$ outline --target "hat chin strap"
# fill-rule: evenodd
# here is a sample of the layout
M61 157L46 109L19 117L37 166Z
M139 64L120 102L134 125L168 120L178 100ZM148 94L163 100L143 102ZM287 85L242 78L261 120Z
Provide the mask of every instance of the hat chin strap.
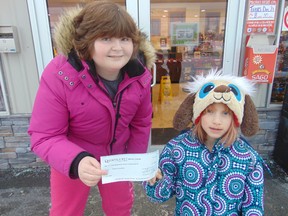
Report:
M195 119L194 124L197 125L199 123L204 111L200 112L202 113L196 118L198 119Z
M240 127L240 124L237 117L234 113L233 111L233 116L234 122L236 126L236 127Z

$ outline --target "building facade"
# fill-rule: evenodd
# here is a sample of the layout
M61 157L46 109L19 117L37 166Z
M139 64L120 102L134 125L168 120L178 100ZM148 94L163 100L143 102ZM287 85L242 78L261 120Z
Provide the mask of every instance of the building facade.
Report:
M157 52L157 58L153 71L154 79L151 85L152 91L153 113L150 149L161 148L171 138L178 133L172 127L172 118L175 112L187 94L183 85L191 80L191 76L207 72L211 68L223 68L224 73L241 76L248 76L257 82L257 94L253 99L256 105L260 122L260 130L256 135L248 139L256 150L266 159L271 158L274 149L285 90L288 78L288 27L287 9L288 1L282 0L271 0L267 1L255 0L240 1L236 0L183 0L179 1L167 0L112 0L126 8L133 17L141 30L147 34ZM30 141L27 132L35 97L43 69L58 52L53 43L53 37L54 27L62 13L67 9L84 4L90 0L76 0L0 0L1 7L0 12L0 169L35 167L46 165L30 151Z

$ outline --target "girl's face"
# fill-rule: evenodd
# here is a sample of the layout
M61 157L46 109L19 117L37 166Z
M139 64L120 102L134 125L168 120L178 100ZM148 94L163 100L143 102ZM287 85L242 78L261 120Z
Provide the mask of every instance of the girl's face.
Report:
M92 58L95 63L97 73L104 78L109 80L113 80L117 79L119 73L121 68L129 61L132 55L133 51L133 43L131 38L124 37L120 38L110 37L104 37L100 38L97 38L94 43L94 48L92 52Z
M215 103L209 106L208 106L201 117L201 125L204 131L206 132L207 136L207 142L210 144L214 144L216 140L216 139L220 138L227 132L229 128L232 124L233 118L233 114L229 108L225 105L221 103Z

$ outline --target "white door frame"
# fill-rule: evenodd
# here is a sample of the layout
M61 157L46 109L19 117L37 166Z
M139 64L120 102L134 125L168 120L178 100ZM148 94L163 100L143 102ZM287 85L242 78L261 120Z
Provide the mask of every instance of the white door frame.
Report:
M223 71L232 75L239 75L240 62L241 56L241 51L243 31L243 28L245 20L245 9L246 1L232 0L228 0L226 19L225 30L224 52L223 61Z
M3 104L5 108L5 110L1 111L0 110L0 115L6 115L4 116L10 115L10 109L7 97L6 87L3 77L3 73L1 57L0 58L0 91L2 91L2 95L4 104Z
M48 12L46 0L27 0L28 7L33 38L34 44L34 48L36 56L36 60L39 78L40 79L42 73L45 67L50 61L53 57L53 51L50 30L48 15Z
M138 26L139 26L139 22L138 9L139 5L138 7L138 0L126 0L126 9L133 18Z

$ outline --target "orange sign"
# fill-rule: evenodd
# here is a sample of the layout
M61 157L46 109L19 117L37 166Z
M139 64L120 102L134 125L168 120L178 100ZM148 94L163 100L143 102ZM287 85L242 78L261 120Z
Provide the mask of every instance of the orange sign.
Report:
M276 58L278 50L279 49L275 46L271 46L267 45L265 46L261 45L261 46L250 47L246 47L245 57L244 64L243 76L245 76L249 79L253 80L259 83L273 83L274 75L274 71L276 62Z
M278 0L249 0L248 9L248 11L246 23L246 33L249 34L254 33L258 34L269 33L274 33L275 27L275 23L276 15Z

